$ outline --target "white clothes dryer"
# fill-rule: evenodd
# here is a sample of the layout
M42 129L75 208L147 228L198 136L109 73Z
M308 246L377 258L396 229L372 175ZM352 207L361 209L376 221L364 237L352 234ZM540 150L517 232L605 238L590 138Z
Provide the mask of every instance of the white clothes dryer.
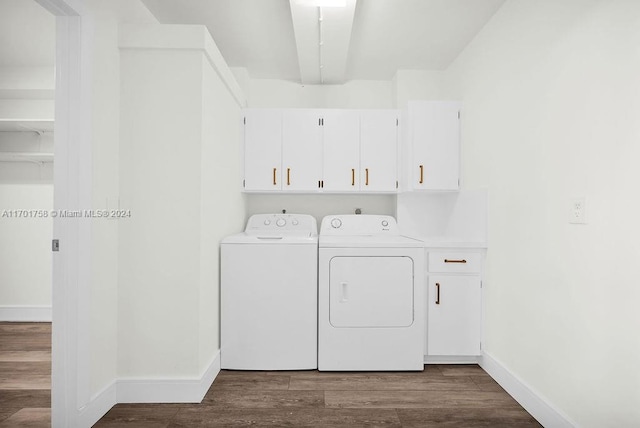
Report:
M424 245L422 241L400 235L394 217L378 215L332 215L323 218L319 239L319 294L318 369L328 371L389 371L424 370L425 312L424 269Z
M221 369L258 370L317 369L317 224L314 217L308 215L280 214L261 214L252 216L248 221L245 232L225 238L221 243Z

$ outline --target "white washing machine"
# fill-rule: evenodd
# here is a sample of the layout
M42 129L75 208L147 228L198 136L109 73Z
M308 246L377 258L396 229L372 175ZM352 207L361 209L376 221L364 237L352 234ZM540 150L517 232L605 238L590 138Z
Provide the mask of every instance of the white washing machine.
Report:
M400 235L394 217L379 215L334 215L323 218L319 240L319 294L318 369L329 371L379 371L424 370L423 354L425 338L424 244L420 241Z
M280 214L255 214L249 219L245 232L225 238L221 243L221 369L260 370L317 369L317 224L314 217L308 215Z

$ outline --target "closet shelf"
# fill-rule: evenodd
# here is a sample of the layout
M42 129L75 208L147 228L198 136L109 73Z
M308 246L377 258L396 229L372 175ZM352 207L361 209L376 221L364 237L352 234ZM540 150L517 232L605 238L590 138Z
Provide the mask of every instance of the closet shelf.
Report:
M25 162L46 163L50 163L54 161L54 157L53 153L29 152L0 152L0 162Z
M40 119L32 120L34 119L0 119L0 132L35 132L39 134L42 134L46 132L53 132L54 128L54 120Z

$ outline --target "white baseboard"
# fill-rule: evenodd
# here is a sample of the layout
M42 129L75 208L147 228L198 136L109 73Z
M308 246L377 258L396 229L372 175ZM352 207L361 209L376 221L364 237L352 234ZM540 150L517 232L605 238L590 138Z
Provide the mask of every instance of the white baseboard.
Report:
M116 399L117 393L117 383L114 381L93 397L87 405L79 411L77 426L84 427L91 427L117 403Z
M526 410L541 424L546 428L570 428L578 426L573 422L564 414L560 411L552 406L547 400L519 378L508 370L504 365L489 354L485 352L479 362L480 366Z
M92 398L90 402L78 412L77 422L74 426L85 427L91 427L115 405L119 403L200 403L220 371L220 351L218 350L207 368L199 378L187 379L118 379L110 384Z
M52 306L32 306L12 305L10 306L0 306L0 321L19 322L52 322Z
M479 364L480 360L480 356L430 356L424 355L424 363L427 364Z
M117 379L117 403L200 403L220 371L220 351L218 350L207 368L199 378L187 379L182 378L172 379Z

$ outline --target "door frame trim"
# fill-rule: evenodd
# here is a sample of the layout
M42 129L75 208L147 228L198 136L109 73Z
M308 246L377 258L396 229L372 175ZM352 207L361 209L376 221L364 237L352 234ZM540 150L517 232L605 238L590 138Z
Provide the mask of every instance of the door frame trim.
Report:
M35 0L56 17L56 52L54 150L54 210L78 210L91 208L92 175L91 170L91 101L90 94L91 70L90 63L92 23L88 18L85 7L80 0ZM79 416L90 400L89 321L91 249L91 225L89 220L80 218L62 219L58 217L54 221L54 238L60 239L60 251L53 254L52 291L52 362L51 419L53 427L72 427L80 425Z

